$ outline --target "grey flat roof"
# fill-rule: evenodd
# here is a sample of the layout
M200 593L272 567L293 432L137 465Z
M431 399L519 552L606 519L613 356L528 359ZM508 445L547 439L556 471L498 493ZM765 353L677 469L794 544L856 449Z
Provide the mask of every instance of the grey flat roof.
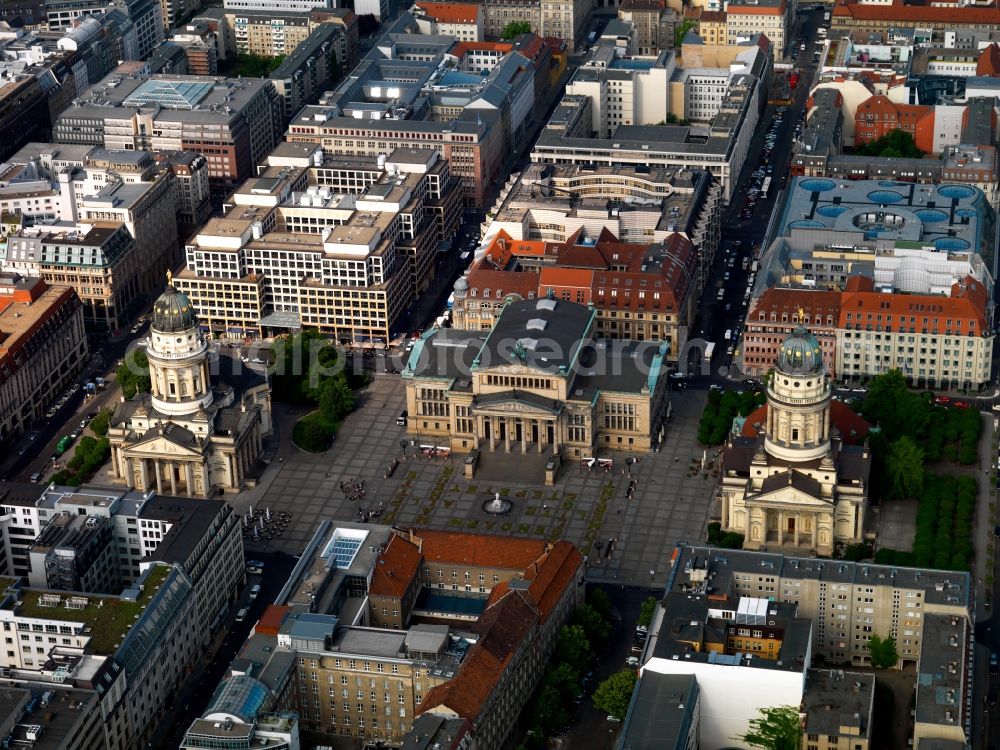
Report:
M840 735L843 727L857 728L857 739L870 738L875 675L834 669L810 669L807 675L802 707L806 715L805 731L811 734Z
M618 746L619 750L661 750L684 749L691 723L698 720L696 714L699 689L695 675L671 675L645 670L637 684L635 692Z
M335 647L339 652L347 655L354 654L376 658L405 658L404 645L407 635L407 631L394 631L371 628L351 628L339 628L333 642Z

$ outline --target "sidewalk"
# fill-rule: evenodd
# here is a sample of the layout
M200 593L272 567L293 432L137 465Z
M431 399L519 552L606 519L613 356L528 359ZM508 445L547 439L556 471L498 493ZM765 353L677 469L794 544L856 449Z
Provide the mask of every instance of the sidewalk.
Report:
M996 543L993 532L996 521L995 505L996 501L996 487L992 478L995 452L994 443L994 417L990 414L983 414L984 432L980 445L980 485L977 509L974 545L976 551L973 572L974 598L972 615L974 624L990 620L995 599L993 595L996 583L993 578ZM986 688L989 684L988 662L990 651L990 640L977 642L973 654L973 685L977 688L973 690L972 737L980 738L979 742L973 741L974 747L986 747L989 735L989 714L986 708ZM990 632L987 623L987 640Z

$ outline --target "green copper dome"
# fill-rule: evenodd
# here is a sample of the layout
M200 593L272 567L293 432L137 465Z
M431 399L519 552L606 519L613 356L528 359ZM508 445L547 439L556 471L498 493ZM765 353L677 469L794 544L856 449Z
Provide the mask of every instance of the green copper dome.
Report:
M801 324L782 341L777 363L777 370L784 374L800 376L821 374L823 370L823 363L821 347L815 336Z
M197 323L197 318L189 298L183 293L176 290L172 285L168 285L164 293L158 298L154 304L151 328L158 331L171 333L183 331L196 327Z

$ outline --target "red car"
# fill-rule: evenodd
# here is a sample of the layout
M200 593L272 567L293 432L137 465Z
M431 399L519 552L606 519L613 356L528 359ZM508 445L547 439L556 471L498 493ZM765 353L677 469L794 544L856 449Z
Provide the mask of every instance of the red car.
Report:
M964 409L971 408L971 405L967 402L960 401L956 401L951 404L955 408L959 408Z
M942 405L948 405L951 401L950 397L944 396L938 396L934 398L934 403Z

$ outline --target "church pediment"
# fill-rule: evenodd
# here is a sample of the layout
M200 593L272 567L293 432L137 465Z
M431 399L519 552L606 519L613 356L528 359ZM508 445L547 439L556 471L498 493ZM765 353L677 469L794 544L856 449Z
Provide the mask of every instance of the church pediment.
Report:
M492 402L488 404L477 405L473 410L475 414L487 414L510 413L523 414L528 415L533 414L550 416L553 414L558 413L558 409L548 409L522 401L516 400L501 402Z
M202 452L199 446L194 445L186 446L173 441L163 435L153 435L126 447L128 455L154 458L175 456L180 457L202 457Z
M517 413L554 415L562 412L563 402L526 391L517 389L493 393L481 394L475 397L472 406L473 412L477 414Z
M746 505L766 505L770 507L793 506L804 508L831 510L833 506L833 501L814 496L792 487L788 487L754 495L746 499Z

